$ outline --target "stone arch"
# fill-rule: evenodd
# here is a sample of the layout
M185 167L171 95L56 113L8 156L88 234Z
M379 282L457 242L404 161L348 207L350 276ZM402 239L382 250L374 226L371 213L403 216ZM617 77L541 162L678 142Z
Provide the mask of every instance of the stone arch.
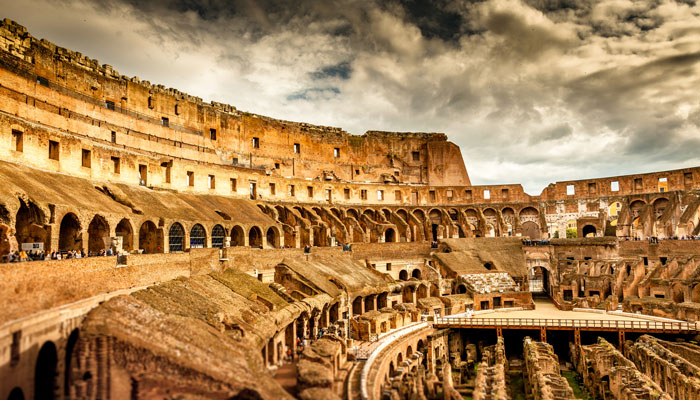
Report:
M596 230L595 226L588 224L582 228L582 237L595 237L596 235Z
M422 271L418 268L417 268L413 270L411 274L412 277L420 280L421 278L422 280Z
M110 233L109 226L105 218L100 215L95 215L90 223L88 227L88 253L89 255L97 253L108 248L110 243Z
M359 221L359 215L358 210L350 208L352 209L347 209L347 213L348 217L352 217Z
M46 220L44 212L35 204L31 201L26 202L20 198L20 207L16 215L15 234L17 245L21 247L22 243L43 243L45 251L49 250L51 245L50 228L45 225Z
M408 271L404 269L402 269L399 273L399 280L405 281L408 280Z
M406 358L409 359L413 353L413 349L411 345L408 345L406 351Z
M25 400L25 398L22 390L20 387L17 387L13 388L9 395L8 400Z
M425 298L428 297L428 289L426 285L419 285L416 292L416 298L419 299Z
M384 233L385 239L383 240L387 243L392 243L397 241L397 236L395 230L392 228L387 228Z
M174 222L171 226L169 230L169 252L184 251L184 243L185 235L183 226L178 222Z
M124 218L117 225L115 231L115 235L121 238L122 246L122 250L128 252L133 251L133 231L131 223L128 219Z
M143 222L139 230L139 248L143 250L146 253L163 253L163 231L160 227L159 229L152 221L148 220Z
M70 389L73 384L72 366L77 362L77 356L75 350L79 337L79 329L75 328L71 333L67 341L65 355L64 372L64 394L65 398L69 398L70 393Z
M662 217L665 210L668 206L669 202L667 198L663 197L660 197L656 199L652 203L654 211L655 219L659 219Z
M640 199L635 199L637 200L632 201L629 206L633 219L638 217L643 207L646 206L646 202Z
M541 234L539 226L536 222L532 221L527 221L522 224L522 234L524 237L528 237L532 240L541 240Z
M225 242L226 236L226 232L222 225L218 224L212 228L212 232L211 236L212 240L212 248L223 248Z
M58 358L56 346L53 342L47 341L42 346L40 350L35 364L34 385L34 399L53 399L58 397L57 389L58 363Z
M405 286L402 291L402 299L403 303L412 303L414 302L415 294L415 289L411 286Z
M81 225L77 216L72 213L67 213L61 220L59 232L59 250L63 251L82 250L82 238Z
M440 291L438 287L438 285L434 284L430 286L430 296L433 297L440 297Z
M677 304L683 303L684 302L684 298L683 285L679 283L677 283L672 286L671 291L672 300Z
M240 226L239 225L235 225L231 230L231 246L244 246L245 244L245 233L244 229Z
M696 284L693 288L691 295L691 301L695 303L700 303L700 284Z
M457 285L456 290L455 290L457 294L463 294L467 293L467 288L465 284L463 283L461 283Z
M0 224L0 262L4 262L8 261L7 257L12 249L9 239L9 235L10 229L7 225ZM47 249L47 247L44 248Z
M193 225L190 231L190 248L205 248L207 245L207 236L205 228L201 224L197 223L197 224Z
M256 226L254 226L250 228L249 233L249 246L252 247L260 248L262 245L262 232L260 228Z
M388 292L383 292L377 295L377 309L382 309L387 307L388 305Z
M362 296L358 296L353 300L352 305L352 309L353 315L361 315L363 312L363 298Z
M403 355L400 351L397 356L397 365L401 366L400 365L403 361Z
M413 213L414 217L416 217L421 222L425 220L425 214L423 210L418 208L416 209L414 209L412 213Z
M276 227L272 226L270 227L269 227L266 233L267 245L273 248L280 248L280 236L279 232Z
M404 222L408 223L409 219L408 216L408 212L404 209L400 209L396 211L396 214L400 216L404 221Z

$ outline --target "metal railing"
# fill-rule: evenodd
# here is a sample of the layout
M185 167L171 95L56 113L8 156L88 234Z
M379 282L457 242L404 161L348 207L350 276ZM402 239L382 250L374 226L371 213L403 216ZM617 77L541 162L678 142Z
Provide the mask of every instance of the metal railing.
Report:
M589 330L603 329L601 330L629 330L652 331L691 332L697 332L698 328L695 323L681 322L669 322L642 320L638 321L622 320L600 320L578 319L551 319L529 318L476 318L445 317L436 319L433 325L444 326L479 328L477 327L530 328L584 329Z

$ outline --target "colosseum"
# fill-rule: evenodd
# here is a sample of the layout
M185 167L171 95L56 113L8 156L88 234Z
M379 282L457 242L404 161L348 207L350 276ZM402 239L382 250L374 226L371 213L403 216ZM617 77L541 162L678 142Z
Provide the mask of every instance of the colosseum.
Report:
M336 128L272 119L117 73L113 67L29 34L23 26L6 19L0 23L0 304L0 399L603 399L700 399L700 239L700 167L648 173L552 183L536 196L526 194L521 184L472 185L458 146L443 134L369 131L359 137Z

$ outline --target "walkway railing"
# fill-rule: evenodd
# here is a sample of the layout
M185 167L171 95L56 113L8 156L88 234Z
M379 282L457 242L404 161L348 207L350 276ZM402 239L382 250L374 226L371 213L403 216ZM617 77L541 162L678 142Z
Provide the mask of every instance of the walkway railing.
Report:
M681 322L644 321L616 320L563 319L519 318L475 318L443 317L436 319L433 325L437 327L489 328L493 327L523 329L530 328L537 329L541 328L562 329L605 330L659 331L696 333L698 329L695 323Z

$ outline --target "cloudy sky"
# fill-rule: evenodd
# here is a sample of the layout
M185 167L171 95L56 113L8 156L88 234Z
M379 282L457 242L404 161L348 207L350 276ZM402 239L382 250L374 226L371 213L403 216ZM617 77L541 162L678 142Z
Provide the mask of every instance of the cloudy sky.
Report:
M240 109L278 118L340 127L355 135L370 130L446 132L461 148L473 184L522 183L528 193L537 194L550 182L695 166L700 166L700 0L530 0L440 1L414 0L363 1L309 0L279 1L265 0L97 0L0 0L0 13L25 25L34 36L44 38L114 66L120 73L173 87L205 99L232 104Z

